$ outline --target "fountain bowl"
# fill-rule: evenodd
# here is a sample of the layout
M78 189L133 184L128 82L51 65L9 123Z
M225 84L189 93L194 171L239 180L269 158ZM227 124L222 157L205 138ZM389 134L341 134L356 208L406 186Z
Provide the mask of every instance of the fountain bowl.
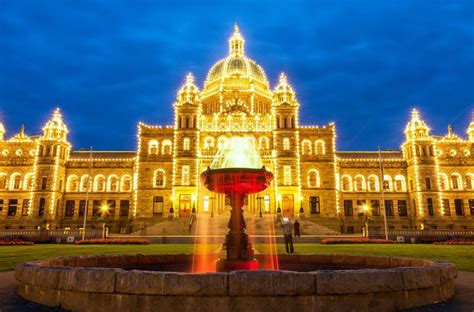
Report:
M279 255L281 271L240 271L193 274L188 272L197 258L202 257L217 259L218 255L175 254L171 255L131 255L75 256L22 263L15 269L15 276L19 283L19 294L26 299L46 306L59 307L76 311L154 311L158 308L162 311L327 311L394 311L427 305L450 299L454 294L454 281L458 272L452 264L429 260L394 257L376 256L324 254L316 255ZM256 259L263 263L268 255L255 254Z

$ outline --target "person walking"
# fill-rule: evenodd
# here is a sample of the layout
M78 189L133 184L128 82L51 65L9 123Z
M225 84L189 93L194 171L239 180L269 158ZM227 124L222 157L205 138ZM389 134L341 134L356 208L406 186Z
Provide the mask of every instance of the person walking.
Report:
M296 221L295 219L294 225L293 223L294 229L294 233L295 237L301 237L300 230L300 224L297 219Z
M282 218L282 225L284 237L285 247L287 253L294 253L293 239L292 234L293 236L293 227L291 223L288 218Z

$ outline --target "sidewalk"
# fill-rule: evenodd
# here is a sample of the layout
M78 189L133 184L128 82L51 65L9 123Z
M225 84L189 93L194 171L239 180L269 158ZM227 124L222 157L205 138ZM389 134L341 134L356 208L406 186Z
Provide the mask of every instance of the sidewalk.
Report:
M409 310L415 312L455 312L470 312L474 311L474 272L464 272L460 271L458 277L455 282L456 292L454 298L450 301L417 309ZM0 272L0 312L8 312L47 311L65 311L60 309L46 307L31 303L18 296L16 292L17 282L15 281L13 272Z

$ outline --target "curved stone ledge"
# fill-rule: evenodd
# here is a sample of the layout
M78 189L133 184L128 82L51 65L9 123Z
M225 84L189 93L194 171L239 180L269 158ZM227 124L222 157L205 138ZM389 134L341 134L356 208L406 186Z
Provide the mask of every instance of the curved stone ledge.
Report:
M446 300L454 295L454 280L457 276L457 270L453 265L436 261L395 257L340 255L281 255L278 260L285 265L325 265L336 266L341 269L315 270L307 272L285 271L236 271L228 273L212 273L194 274L175 272L138 270L134 268L152 265L192 264L193 254L172 255L124 255L56 258L43 261L26 262L16 267L15 276L20 284L18 293L26 299L49 306L58 306L77 311L140 311L155 310L158 306L160 310L207 311L266 311L309 310L329 310L340 311L361 310L388 311L410 308ZM216 259L217 255L205 255L206 259ZM262 262L266 255L256 255Z

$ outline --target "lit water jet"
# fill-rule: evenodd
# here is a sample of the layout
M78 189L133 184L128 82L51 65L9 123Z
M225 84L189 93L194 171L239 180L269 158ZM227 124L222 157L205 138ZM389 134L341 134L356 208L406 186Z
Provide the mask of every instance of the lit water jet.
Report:
M228 225L229 230L224 243L221 256L216 265L217 271L248 270L255 270L259 269L259 265L254 256L254 252L247 233L242 208L245 196L265 190L270 184L273 179L273 174L265 169L253 143L249 138L238 137L234 137L220 150L211 164L201 175L201 183L211 191L224 194L229 198L232 209L230 219Z

